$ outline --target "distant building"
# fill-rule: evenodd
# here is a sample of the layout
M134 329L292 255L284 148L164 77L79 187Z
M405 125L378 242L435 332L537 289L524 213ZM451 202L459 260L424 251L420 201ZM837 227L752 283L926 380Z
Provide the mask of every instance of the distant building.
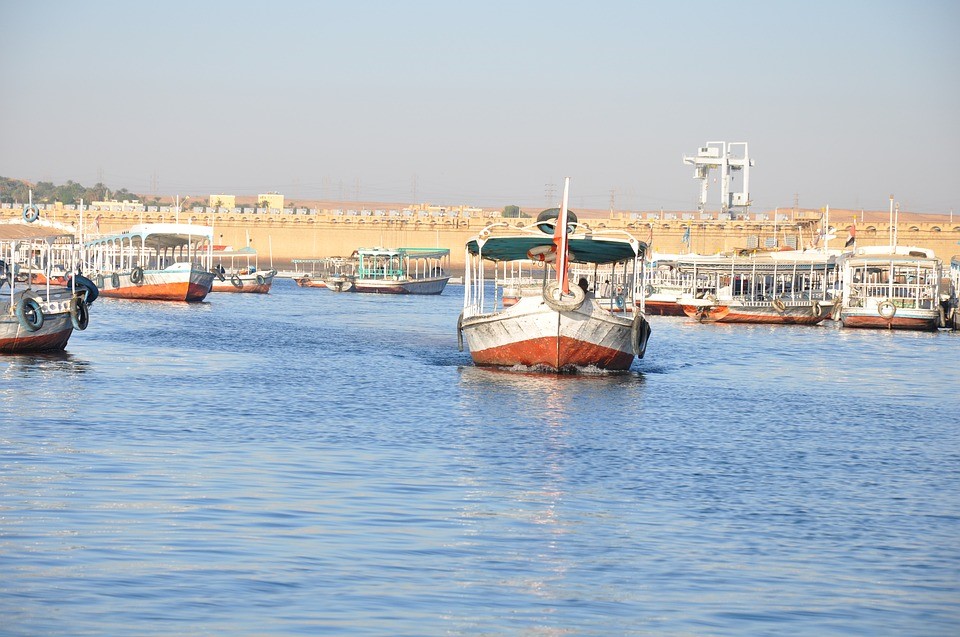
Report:
M236 207L236 198L234 195L218 194L210 195L209 200L209 207L215 209L218 207L222 209L230 210Z
M257 194L257 206L260 208L263 202L267 203L266 207L270 209L283 210L284 206L284 196L278 193L274 192L275 193Z

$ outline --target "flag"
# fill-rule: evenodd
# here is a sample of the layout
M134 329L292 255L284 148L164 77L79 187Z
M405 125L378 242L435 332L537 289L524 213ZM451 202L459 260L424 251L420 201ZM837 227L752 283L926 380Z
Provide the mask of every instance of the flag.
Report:
M685 231L681 241L684 244L689 244L690 240L690 227L688 226Z
M847 229L849 233L848 238L845 243L845 247L850 247L855 245L856 239L856 223L854 219L853 225Z

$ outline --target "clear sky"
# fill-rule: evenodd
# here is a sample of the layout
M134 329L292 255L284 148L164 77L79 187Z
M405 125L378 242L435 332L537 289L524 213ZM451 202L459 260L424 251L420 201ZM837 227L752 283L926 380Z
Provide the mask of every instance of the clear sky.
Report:
M37 181L97 183L147 194L284 193L288 200L334 198L486 205L541 205L570 175L572 206L607 209L613 194L617 210L694 209L699 192L690 167L681 162L708 141L748 142L756 163L750 176L754 210L794 206L886 210L890 193L910 212L960 212L960 6L958 0L630 1L260 1L1 0L4 42L0 52L0 175ZM718 208L719 194L714 191L708 208Z

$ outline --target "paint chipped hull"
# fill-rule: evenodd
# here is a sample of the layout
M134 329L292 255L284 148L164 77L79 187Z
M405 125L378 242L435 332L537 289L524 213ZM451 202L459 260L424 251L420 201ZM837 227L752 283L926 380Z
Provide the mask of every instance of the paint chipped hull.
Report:
M463 334L475 364L479 366L528 367L557 371L573 371L591 367L601 370L621 371L629 369L634 359L631 337L632 320L599 311L589 299L577 310L560 312L554 311L539 298L526 297L499 312L464 318L462 322Z
M196 267L191 269L169 270L146 270L143 274L143 280L138 284L132 281L130 272L117 273L116 278L111 274L103 275L102 280L98 275L97 282L101 296L135 300L153 300L198 302L203 300L211 290L215 274Z

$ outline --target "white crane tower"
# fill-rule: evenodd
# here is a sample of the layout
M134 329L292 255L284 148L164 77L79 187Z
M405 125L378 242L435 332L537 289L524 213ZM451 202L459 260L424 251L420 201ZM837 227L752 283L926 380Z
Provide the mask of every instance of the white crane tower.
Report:
M755 164L748 154L748 144L744 142L709 142L704 146L699 148L695 157L683 156L683 163L694 165L694 178L701 180L701 184L698 211L703 212L707 197L710 170L719 168L721 172L720 178L721 190L721 212L729 212L731 208L738 207L747 208L751 203L749 193L749 168ZM731 180L735 171L742 171L742 191L731 192Z

